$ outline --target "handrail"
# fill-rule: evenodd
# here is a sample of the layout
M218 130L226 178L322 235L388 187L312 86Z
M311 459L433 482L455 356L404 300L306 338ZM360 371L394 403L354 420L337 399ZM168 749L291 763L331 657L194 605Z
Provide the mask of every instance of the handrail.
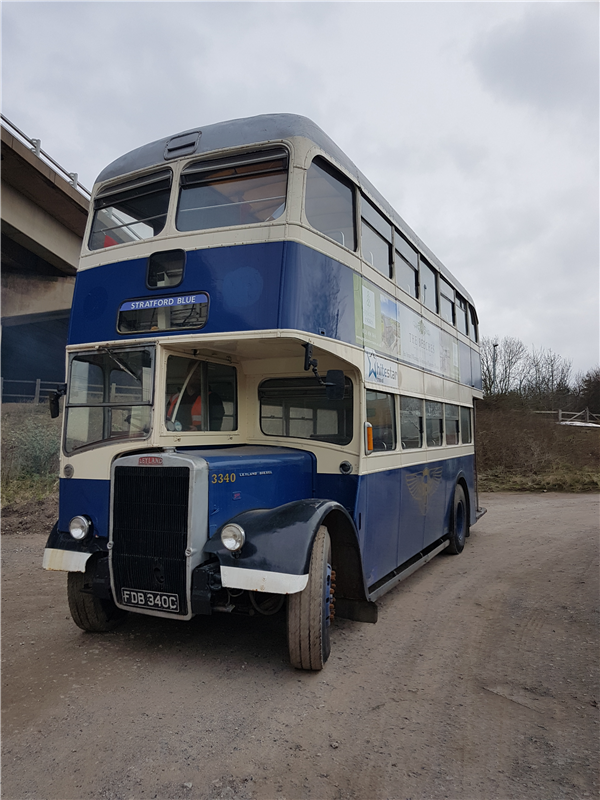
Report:
M91 196L91 192L79 182L77 173L70 173L41 148L41 139L31 139L7 118L4 114L0 114L2 121L6 127L11 129L21 137L25 142L31 146L31 150L40 158L42 158L49 162L52 167L63 177L66 176L69 184L78 190L89 199Z

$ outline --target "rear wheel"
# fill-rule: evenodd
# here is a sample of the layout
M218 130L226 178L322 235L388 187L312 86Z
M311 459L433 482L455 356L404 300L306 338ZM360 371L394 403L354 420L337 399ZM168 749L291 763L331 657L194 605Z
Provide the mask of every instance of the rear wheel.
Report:
M330 655L330 624L332 593L331 545L327 527L321 526L316 535L311 556L308 583L304 591L288 596L287 620L288 624L288 645L291 664L296 668L307 670L321 670Z
M119 609L111 599L101 599L90 593L92 575L88 567L85 572L68 572L67 589L69 607L72 618L76 625L86 632L104 632L109 631L121 624L127 615L126 611Z
M451 521L451 527L449 541L449 545L445 552L451 554L460 554L464 548L469 529L467 506L463 488L458 484L455 489Z

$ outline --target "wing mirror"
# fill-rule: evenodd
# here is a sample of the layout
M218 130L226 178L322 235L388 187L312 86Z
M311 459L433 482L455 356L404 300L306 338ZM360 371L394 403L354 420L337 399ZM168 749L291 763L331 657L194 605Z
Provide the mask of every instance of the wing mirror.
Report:
M326 387L326 396L328 400L339 400L344 398L345 383L344 372L341 370L327 370L325 381L320 375L318 371L318 362L316 358L313 358L313 347L311 343L304 343L303 346L305 350L304 369L306 371L312 370L315 376L321 385Z
M58 385L55 392L51 393L48 397L51 418L55 418L59 416L60 411L59 402L60 397L66 395L66 384Z

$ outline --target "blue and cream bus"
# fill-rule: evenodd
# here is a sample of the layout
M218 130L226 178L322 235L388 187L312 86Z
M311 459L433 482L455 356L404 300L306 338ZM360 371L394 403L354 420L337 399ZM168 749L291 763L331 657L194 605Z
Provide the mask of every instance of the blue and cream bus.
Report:
M467 292L324 132L305 117L279 113L213 124L147 144L110 163L95 183L75 289L68 341L58 520L45 547L44 568L68 572L68 601L74 622L85 631L111 630L129 611L180 620L220 612L270 615L286 607L290 663L301 669L320 670L330 652L330 625L335 616L375 623L378 597L439 552L459 554L478 515L473 435L473 399L482 396L477 315ZM58 392L50 403L58 414Z

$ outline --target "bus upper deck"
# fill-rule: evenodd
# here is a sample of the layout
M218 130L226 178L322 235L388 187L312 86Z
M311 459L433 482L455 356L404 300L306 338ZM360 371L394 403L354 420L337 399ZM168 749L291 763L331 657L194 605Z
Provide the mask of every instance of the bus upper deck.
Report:
M480 390L477 318L470 296L337 147L313 122L293 115L272 115L217 124L148 144L115 161L101 173L94 188L93 207L84 244L74 300L69 344L198 332L204 334L259 330L295 330L355 344Z

